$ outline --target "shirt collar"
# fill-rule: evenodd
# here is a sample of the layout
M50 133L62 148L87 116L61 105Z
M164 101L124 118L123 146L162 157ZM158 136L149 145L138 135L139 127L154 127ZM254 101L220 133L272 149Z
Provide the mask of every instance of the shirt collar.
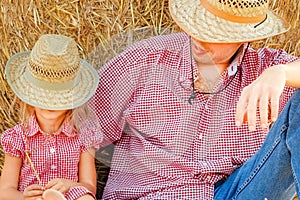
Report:
M36 135L38 133L43 133L43 132L40 128L39 124L38 123L35 115L32 115L29 120L29 128L27 132L25 134L30 137ZM58 131L58 135L62 133L69 137L72 137L76 135L76 132L70 124L69 121L66 121L62 126L59 132Z
M237 55L228 67L227 70L229 76L230 76L234 75L237 71L237 68L242 65L244 55L246 52L248 44L246 43L244 44L243 44L241 48L238 50Z

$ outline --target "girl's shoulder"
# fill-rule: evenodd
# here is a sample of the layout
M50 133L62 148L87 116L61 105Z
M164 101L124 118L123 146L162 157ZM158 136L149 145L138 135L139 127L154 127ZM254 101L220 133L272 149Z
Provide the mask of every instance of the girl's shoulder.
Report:
M8 129L3 132L1 136L1 142L2 144L4 140L8 142L9 141L14 142L14 141L16 142L24 139L25 132L24 129L24 125L22 124L19 124L15 125L15 126Z
M13 156L19 157L21 156L21 152L24 151L24 131L22 124L19 124L15 126L4 131L2 135L1 136L1 144L4 152L9 154Z
M0 137L6 136L4 135L13 136L20 136L24 134L24 125L22 124L18 124L13 127L9 128L3 132L2 136Z

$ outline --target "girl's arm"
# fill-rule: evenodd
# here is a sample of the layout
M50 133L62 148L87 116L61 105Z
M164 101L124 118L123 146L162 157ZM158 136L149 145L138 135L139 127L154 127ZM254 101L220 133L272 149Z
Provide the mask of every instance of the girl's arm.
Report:
M22 165L22 159L18 157L10 156L9 154L5 154L5 156L4 163L0 180L0 199L3 200L16 200L14 199L23 200L31 200L36 199L41 196L43 192L41 186L35 185L29 186L24 193L24 195L22 192L18 191L19 177L20 170Z
M96 193L97 183L97 179L95 163L95 151L94 149L90 149L86 151L81 153L79 167L79 184L85 187L95 195Z
M22 162L21 158L11 156L7 154L5 154L3 169L1 174L0 183L0 199L4 200L13 199L23 199L23 195L22 193L18 191L19 175L21 167Z

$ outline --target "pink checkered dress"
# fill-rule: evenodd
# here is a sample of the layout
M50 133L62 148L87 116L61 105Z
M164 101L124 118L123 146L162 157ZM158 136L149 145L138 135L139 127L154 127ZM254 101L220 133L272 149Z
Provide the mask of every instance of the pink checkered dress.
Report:
M4 132L1 137L1 141L4 152L9 155L22 158L23 161L20 174L19 187L19 191L24 191L25 188L32 184L39 184L39 183L31 167L26 159L25 152L27 149L30 153L30 157L39 175L43 186L44 186L51 180L55 178L63 178L78 182L78 166L80 155L80 153L87 150L86 142L85 142L88 135L86 132L79 136L68 123L64 124L59 134L52 136L45 134L41 131L35 117L31 117L29 124L29 128L26 132L21 124L20 124ZM65 195L68 200L73 200L87 193L92 194L88 190L83 187L77 187L72 189Z

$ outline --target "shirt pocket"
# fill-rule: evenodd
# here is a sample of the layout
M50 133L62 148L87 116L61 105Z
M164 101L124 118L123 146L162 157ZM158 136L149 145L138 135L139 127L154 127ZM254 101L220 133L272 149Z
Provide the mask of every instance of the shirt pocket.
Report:
M146 141L153 144L157 147L164 147L166 151L171 151L176 154L181 154L181 152L185 152L188 147L193 143L194 139L197 134L197 130L200 117L200 112L199 108L191 105L174 94L174 92L162 86L153 84L146 87L142 92L134 103L129 108L124 115L129 126L128 125L125 131L129 134L125 134L130 138L131 141L135 139Z

